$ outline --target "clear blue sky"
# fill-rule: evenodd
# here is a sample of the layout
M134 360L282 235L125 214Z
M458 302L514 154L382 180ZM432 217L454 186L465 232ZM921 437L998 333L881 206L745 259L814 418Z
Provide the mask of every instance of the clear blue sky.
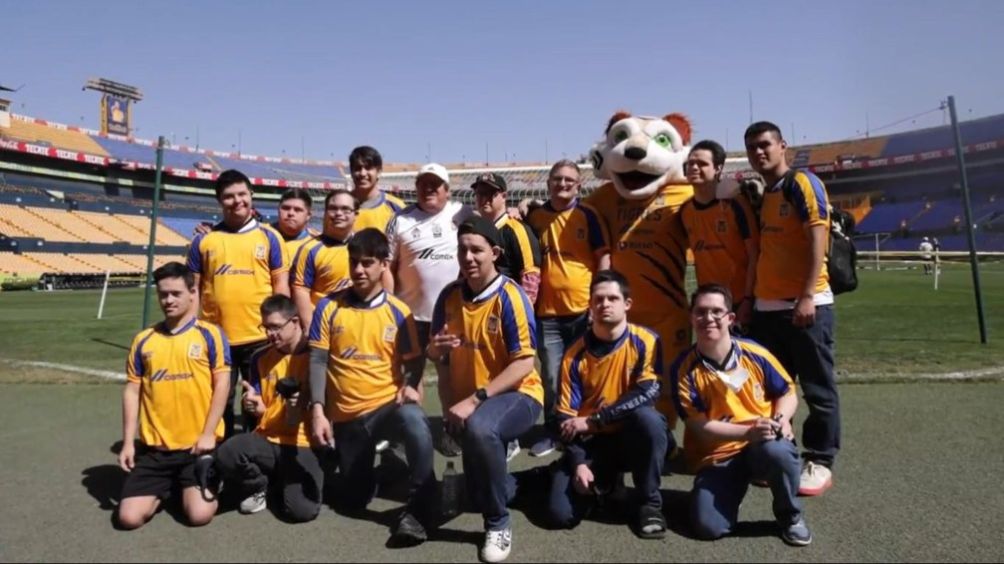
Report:
M608 117L619 108L650 115L681 111L692 118L697 138L711 137L736 150L749 117L748 91L752 91L755 119L772 119L799 143L842 139L864 133L867 118L872 129L936 107L947 94L955 94L963 118L1004 113L1004 2L887 1L873 2L531 2L520 0L500 2L35 2L0 0L5 56L0 66L0 84L26 87L12 96L16 113L98 128L98 93L80 91L88 77L102 77L139 86L147 96L133 111L139 137L154 138L159 134L194 145L197 126L202 147L227 150L241 138L244 153L300 156L302 139L307 158L344 159L353 145L373 144L392 162L420 162L430 155L436 161L484 161L487 146L489 160L543 160L583 154L600 135ZM880 133L943 123L937 112Z

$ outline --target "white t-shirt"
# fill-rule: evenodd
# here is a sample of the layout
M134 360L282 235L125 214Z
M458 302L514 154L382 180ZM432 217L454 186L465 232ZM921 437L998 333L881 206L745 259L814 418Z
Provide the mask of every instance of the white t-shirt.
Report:
M923 253L922 258L927 259L931 259L931 254L934 249L933 245L928 241L922 241L919 246L919 251Z
M459 224L474 213L473 209L459 202L449 201L440 213L430 214L411 204L396 214L388 224L386 233L389 241L391 261L394 265L395 285L395 295L408 305L417 321L431 321L435 303L444 287L459 277L457 229Z

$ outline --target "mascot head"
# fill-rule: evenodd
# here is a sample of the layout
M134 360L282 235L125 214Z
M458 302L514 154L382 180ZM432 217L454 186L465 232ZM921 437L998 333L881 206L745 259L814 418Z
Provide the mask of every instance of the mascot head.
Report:
M590 153L594 166L594 173L597 177L611 180L620 196L630 199L644 199L653 195L663 186L669 184L687 184L684 166L689 150L691 128L689 120L681 114L673 113L660 118L633 116L626 112L618 112L611 117L607 126L604 139L595 145Z

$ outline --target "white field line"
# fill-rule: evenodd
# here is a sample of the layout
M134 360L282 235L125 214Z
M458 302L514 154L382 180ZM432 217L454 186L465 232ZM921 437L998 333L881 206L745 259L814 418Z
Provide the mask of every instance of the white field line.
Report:
M879 373L849 374L838 377L838 381L844 383L881 382L886 380L900 382L925 381L959 381L1004 379L1004 366L968 371L960 371L944 373ZM125 381L125 377L122 373L49 362L13 360L0 358L0 362L11 364L15 366L27 366L57 370L116 381ZM434 383L437 379L434 375L423 379L428 383Z
M38 361L27 361L7 359L0 358L0 361L11 364L15 366L25 366L49 369L90 376L115 381L125 381L125 375L121 373L96 369L80 367L71 365Z

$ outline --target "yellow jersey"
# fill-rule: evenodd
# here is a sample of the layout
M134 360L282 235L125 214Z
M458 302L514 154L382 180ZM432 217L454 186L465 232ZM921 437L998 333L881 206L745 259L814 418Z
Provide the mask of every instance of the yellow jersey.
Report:
M194 319L172 333L161 322L140 332L134 337L126 364L127 382L140 384L139 425L139 440L149 447L165 450L181 450L194 446L203 430L209 413L213 390L213 372L228 371L231 363L229 342L219 327L201 320ZM222 440L225 431L222 417L215 430L217 441Z
M811 172L799 170L794 172L793 182L787 183L783 179L765 192L760 213L761 250L757 266L757 277L754 295L759 299L772 300L797 300L803 291L803 278L811 259L811 239L804 227L825 226L828 239L830 222L827 193L823 182ZM815 294L825 292L829 288L827 267L824 261L815 283Z
M347 241L341 241L322 235L311 243L304 246L295 258L291 279L292 285L310 289L312 305L316 305L326 295L346 289L352 285L351 279Z
M697 281L699 285L715 283L730 288L734 304L739 304L746 297L746 278L750 259L746 244L750 240L759 240L759 231L752 208L745 197L738 195L732 199L716 200L704 205L691 198L681 209L681 218L694 259Z
M640 382L659 380L663 372L661 348L658 336L648 329L634 324L628 324L626 331L613 343L601 343L590 330L566 351L562 361L559 399L557 409L561 413L574 417L587 417L605 407L616 403L631 387ZM604 426L601 431L613 431L617 426ZM603 354L596 354L597 349L605 349Z
M256 352L251 358L249 383L261 397L266 409L265 413L261 416L255 431L272 443L302 447L310 447L306 426L306 398L309 393L309 351L291 354L283 354L273 346L269 346ZM286 419L288 406L285 399L277 393L276 387L277 381L287 377L295 378L300 383L299 412L299 424L291 426L286 423Z
M448 354L451 401L456 402L468 397L498 375L513 361L536 355L536 334L533 310L526 295L520 286L511 279L500 274L482 292L473 296L464 280L458 280L448 285L440 295L434 309L430 334L437 334L445 324L451 334L458 335L461 345L452 349ZM543 405L543 389L539 374L535 368L522 381L517 389Z
M349 289L321 299L315 310L309 333L309 347L328 351L327 386L326 404L329 417L336 422L350 421L392 401L402 384L400 372L401 364L421 355L415 322L410 309L398 298L382 292L369 301L363 301Z
M396 213L405 208L404 202L400 199L388 193L381 191L379 197L371 204L363 201L357 215L353 229L357 232L367 228L375 228L383 232L386 230L387 225Z
M260 303L273 294L272 275L288 271L285 247L279 234L269 226L264 226L253 220L235 232L218 223L209 234L198 235L191 244L187 264L190 271L200 275L201 309L200 319L220 325L233 345L241 345L264 340L266 336L261 328Z
M701 355L696 346L680 355L670 369L670 390L678 415L684 420L697 414L703 415L710 420L741 424L752 424L757 418L773 416L773 401L789 393L795 393L795 385L779 361L765 348L751 340L733 338L733 349L721 370ZM688 463L695 469L730 458L746 447L747 441L704 441L688 429L684 435L684 452Z
M555 210L549 202L531 212L526 221L539 238L542 258L541 269L541 282L536 307L537 317L549 317L579 315L588 310L592 275L598 269L597 254L609 250L609 234L593 208L577 200L564 210Z
M279 234L285 248L287 261L291 261L286 265L291 273L295 263L294 259L301 248L315 240L316 233L310 228L306 228L294 237L288 238L279 230L277 222L269 225Z

